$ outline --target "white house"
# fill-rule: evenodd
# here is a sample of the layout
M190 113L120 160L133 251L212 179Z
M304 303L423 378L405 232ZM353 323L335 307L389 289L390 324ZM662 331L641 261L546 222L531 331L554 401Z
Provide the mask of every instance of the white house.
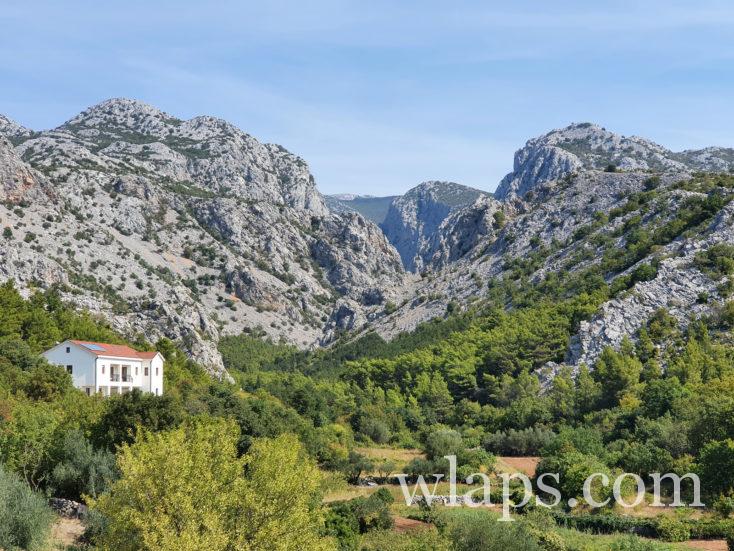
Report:
M163 390L163 374L164 358L159 352L139 352L127 346L74 340L66 340L42 354L50 363L64 367L72 376L74 386L83 390L89 395L100 392L106 396L128 393L135 388L161 396Z

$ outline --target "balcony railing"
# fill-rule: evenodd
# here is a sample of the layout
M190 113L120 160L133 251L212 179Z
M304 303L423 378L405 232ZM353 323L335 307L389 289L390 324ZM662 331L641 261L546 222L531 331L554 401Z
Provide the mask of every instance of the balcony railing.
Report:
M133 382L133 377L130 375L123 375L122 380L124 382Z
M118 374L111 374L110 377L110 381L115 382L119 382L120 380L120 375Z

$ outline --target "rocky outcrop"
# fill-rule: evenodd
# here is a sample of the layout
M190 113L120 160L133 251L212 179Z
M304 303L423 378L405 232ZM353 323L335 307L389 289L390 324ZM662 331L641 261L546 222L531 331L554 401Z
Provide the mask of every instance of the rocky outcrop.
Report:
M503 226L506 219L506 212L512 212L512 206L501 203L490 196L480 196L472 205L455 211L442 221L438 229L431 235L422 255L426 260L426 264L435 270L445 267L463 257L471 251L481 242L490 242L499 232Z
M430 259L437 251L433 243L442 224L451 213L470 205L480 197L487 197L488 193L450 182L429 181L421 184L394 200L391 204L384 221L380 226L389 240L399 252L405 268L410 271L418 272L430 266Z
M16 153L11 143L0 135L0 201L9 204L16 204L22 201L27 195L29 196L38 190L40 177L24 163Z
M2 136L14 143L19 143L33 136L35 133L3 115L0 114L0 136Z
M530 140L515 155L513 171L502 180L494 195L500 200L515 197L523 197L538 184L558 180L581 170L602 170L611 166L623 171L646 170L658 172L670 172L690 170L713 171L724 171L734 167L734 149L710 148L698 151L691 150L680 153L675 153L649 140L634 136L628 137L613 133L597 125L581 122Z
M625 296L605 303L597 314L589 322L582 322L578 332L571 344L567 360L572 365L586 364L592 366L606 346L617 348L626 336L634 339L639 329L645 325L656 311L664 309L677 319L680 327L685 328L691 320L709 314L725 301L719 294L719 281L715 281L695 268L694 261L696 254L717 244L734 242L734 206L730 205L723 209L703 234L684 241L673 243L661 254L671 256L660 263L656 277L650 281L637 283L632 292ZM703 302L700 296L707 296Z

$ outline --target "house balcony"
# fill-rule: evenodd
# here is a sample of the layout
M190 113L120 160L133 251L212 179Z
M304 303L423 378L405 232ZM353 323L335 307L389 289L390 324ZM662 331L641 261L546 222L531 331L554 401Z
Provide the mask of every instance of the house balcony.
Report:
M110 377L110 381L115 382L120 382L120 378L121 378L119 374L111 374Z

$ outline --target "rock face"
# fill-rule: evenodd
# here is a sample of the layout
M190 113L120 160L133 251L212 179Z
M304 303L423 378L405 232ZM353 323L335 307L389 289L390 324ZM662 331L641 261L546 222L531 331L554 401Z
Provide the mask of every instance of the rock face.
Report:
M21 159L15 151L11 143L0 135L0 201L9 204L15 204L19 202L27 195L34 194L36 196L40 186L40 179Z
M489 197L488 193L450 182L429 181L421 184L392 201L384 221L380 226L389 240L398 251L405 267L409 271L418 272L430 266L432 257L436 254L438 245L435 241L440 241L436 234L444 221L453 212L473 204L479 197Z
M143 333L151 342L163 336L175 339L217 375L224 371L215 345L221 335L238 333L258 326L277 339L281 337L303 348L325 343L336 334L336 319L346 300L355 315L339 319L339 330L358 329L353 325L379 315L406 279L399 256L376 225L355 212L337 213L329 211L304 161L278 145L263 144L225 121L205 116L183 121L138 101L116 99L94 106L54 130L35 133L2 119L0 129L8 138L0 140L0 221L13 235L4 237L0 249L0 279L14 278L20 286L63 284L68 299L109 319L116 328L128 334Z
M540 183L558 180L581 170L602 170L611 165L623 170L651 170L657 172L694 170L709 171L727 171L734 167L734 149L712 148L675 153L649 140L635 136L627 137L613 133L597 125L585 123L571 125L563 129L552 131L540 137L529 140L524 147L516 152L513 171L502 180L495 194L498 199L507 199L513 197L522 197Z

